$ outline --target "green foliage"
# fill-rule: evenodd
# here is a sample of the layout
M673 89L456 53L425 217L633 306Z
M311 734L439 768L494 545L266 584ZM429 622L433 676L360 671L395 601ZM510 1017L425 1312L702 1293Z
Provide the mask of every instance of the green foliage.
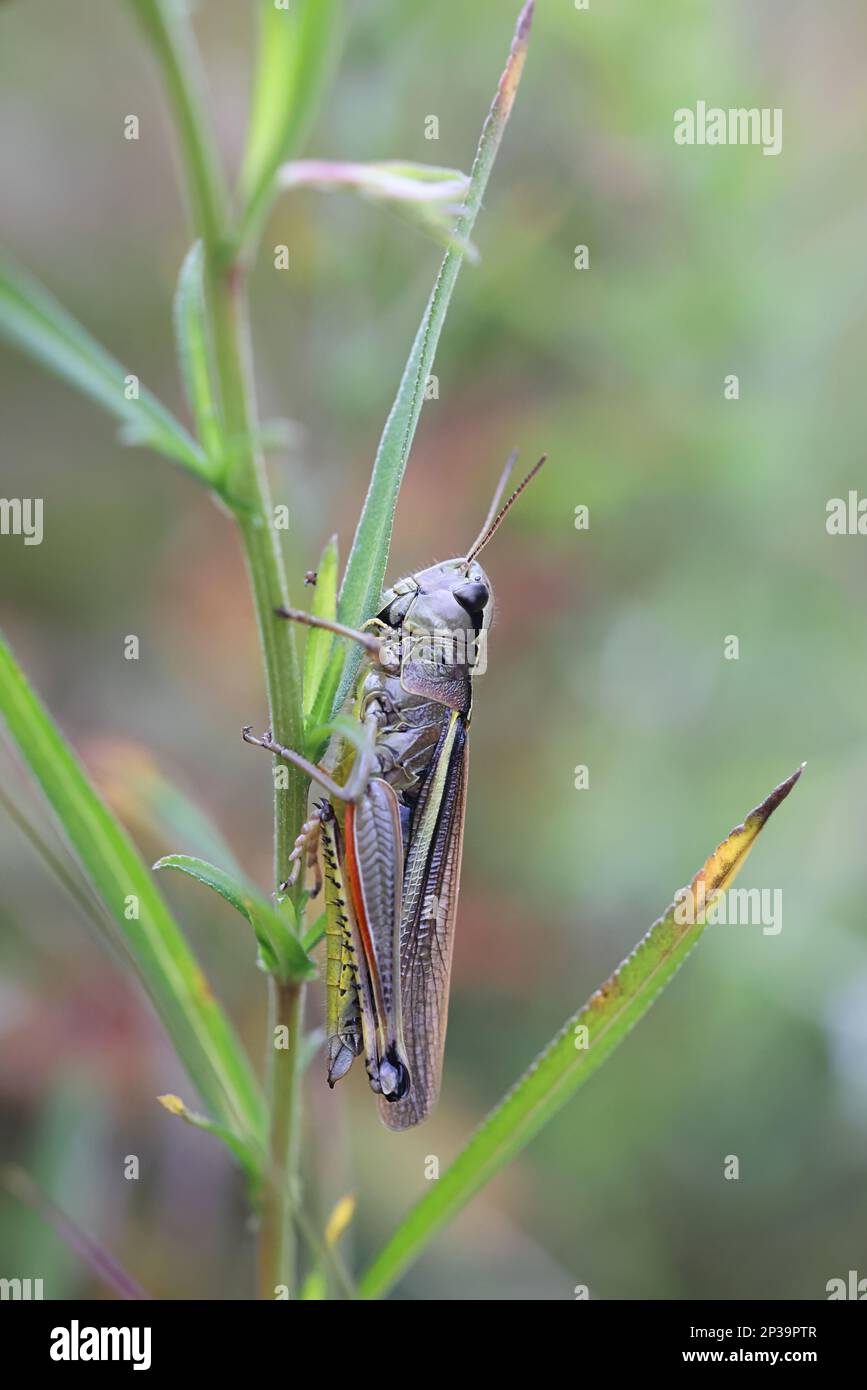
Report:
M224 472L223 447L223 430L214 379L206 310L204 275L204 253L202 241L193 244L184 261L179 275L174 305L174 321L178 359L189 405L195 419L199 439L208 461L210 474L217 480L221 480Z
M339 653L335 662L336 674L326 681L326 676L333 666L330 660L335 642L334 636L326 630L311 627L307 632L304 657L303 682L303 707L306 720L321 724L327 716L342 663ZM337 614L338 539L334 535L326 545L319 562L311 607L312 614L328 621L335 621Z
M348 189L383 205L419 228L439 243L478 260L478 253L470 243L462 240L453 229L454 219L461 214L470 186L470 180L459 170L403 161L341 162L318 160L301 160L283 166L279 175L279 183L282 190L310 187L326 191Z
M82 767L30 687L5 640L0 635L0 714L26 763L52 809L79 864L118 927L119 936L196 1087L219 1120L242 1138L262 1139L265 1118L262 1096L239 1042L183 936L124 829L106 808Z
M254 234L273 194L277 169L303 142L321 98L335 55L343 8L342 0L299 0L285 9L277 9L271 0L259 0L259 51L246 149L239 185L243 206L242 241Z
M303 0L282 11L266 0L260 4L260 49L235 219L205 113L197 53L188 20L170 0L130 0L156 58L174 115L195 242L181 268L175 302L175 324L180 368L200 442L195 441L149 392L126 399L126 372L46 291L8 262L0 262L0 330L16 346L118 418L128 441L148 444L225 494L227 471L239 488L231 503L248 563L262 643L272 728L287 743L289 730L319 746L334 732L359 747L360 729L341 715L335 716L358 668L358 650L324 631L306 631L302 685L294 661L292 632L273 615L288 600L264 468L248 356L244 273L259 227L277 188L318 181L297 165L280 175L281 164L295 152L311 122L331 64L344 7L336 0ZM154 866L182 871L222 896L252 925L277 1009L295 1048L275 1057L272 1047L267 1105L227 1017L213 998L189 947L123 827L106 809L83 769L30 688L6 645L0 641L0 712L92 889L109 913L183 1063L214 1118L191 1111L175 1097L162 1097L166 1109L226 1142L262 1197L260 1286L266 1297L277 1279L295 1289L293 1222L320 1258L308 1291L324 1293L329 1251L294 1198L298 1188L298 1085L313 1042L302 1040L303 982L315 972L308 954L323 936L323 918L305 929L302 891L276 909L233 864L225 870L193 855L168 854ZM339 595L336 539L325 546L312 599L313 613L357 627L378 609L398 496L447 313L520 80L533 4L522 9L514 43L480 139L468 184L448 190L461 201L444 220L438 184L459 183L454 171L396 162L343 166L343 185L402 208L445 241L446 251L419 325L382 436ZM382 1296L450 1218L525 1145L599 1066L650 1006L701 934L701 923L683 930L670 908L613 976L568 1023L472 1138L462 1154L400 1225L363 1277L363 1294ZM730 882L768 816L794 783L797 774L775 791L715 853L693 881L718 891ZM293 798L278 793L275 808L275 860L280 875L298 825L305 789L295 772ZM213 844L219 840L182 800L167 799L163 818L182 838L188 825ZM547 318L527 312L542 346ZM339 1267L331 1270L335 1288L352 1295ZM341 183L332 164L327 187ZM586 1029L586 1046L575 1046L581 1029Z
M121 424L124 443L145 445L183 465L203 481L213 482L215 468L206 454L149 390L128 381L132 374L101 347L79 323L44 288L5 257L0 257L0 334L22 351L113 415ZM128 398L128 391L137 389L137 397Z
M272 906L251 886L228 872L196 857L173 853L154 863L154 870L176 869L208 887L232 905L248 922L253 929L258 943L260 966L286 983L313 978L316 972L314 963L310 960L295 933L295 914L291 901L284 898L280 911Z
M229 1149L244 1171L248 1180L251 1199L255 1202L258 1197L264 1160L263 1154L250 1144L240 1141L232 1131L202 1115L189 1109L180 1097L170 1093L166 1093L157 1097L161 1105L171 1114L180 1118L193 1127L216 1137Z

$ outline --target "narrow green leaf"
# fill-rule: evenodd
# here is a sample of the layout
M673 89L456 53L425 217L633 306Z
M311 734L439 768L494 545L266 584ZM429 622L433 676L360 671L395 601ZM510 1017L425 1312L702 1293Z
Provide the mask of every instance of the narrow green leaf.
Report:
M616 971L568 1022L471 1138L465 1149L411 1211L370 1266L360 1284L362 1296L375 1299L385 1293L437 1233L499 1169L524 1147L612 1052L645 1013L681 965L705 929L705 917L714 898L731 884L763 826L800 778L801 767L759 804L728 836Z
M318 762L334 735L338 735L355 749L358 754L371 754L369 735L357 719L347 714L338 714L332 720L320 725L312 722L306 734L307 752L312 761Z
M328 718L332 710L337 710L342 703L344 696L337 700L337 693L341 686L348 660L351 654L344 639L337 637L329 656L328 662L309 720L310 729L307 735L307 754L314 762L318 761L324 751L325 745L317 735L317 729L320 735L325 735L327 742Z
M98 934L105 940L113 933L113 924L107 915L100 899L94 894L90 884L81 874L77 863L63 844L60 853L56 853L32 817L0 788L0 804L63 889L78 908L84 919L95 928ZM69 863L64 862L64 855Z
M307 955L294 931L295 918L291 900L285 898L283 905L285 916L246 883L204 860L191 856L172 854L162 858L153 866L155 870L176 869L192 877L224 898L245 918L253 929L259 946L261 962L264 968L286 982L309 979L316 975L316 967Z
M329 659L335 639L333 634L325 630L310 627L307 631L304 658L303 693L303 707L305 719L309 719L313 710L317 705L317 695L329 665ZM337 537L333 536L323 550L312 595L311 611L315 616L331 621L336 620L337 598L338 551Z
M122 939L189 1075L210 1110L234 1132L262 1141L265 1122L264 1102L257 1082L235 1033L129 837L103 803L77 759L28 684L4 639L0 634L0 713L34 778L38 782L84 872L120 930Z
M351 190L372 201L378 202L434 239L445 248L453 248L475 262L479 255L470 242L461 239L453 230L455 218L461 213L470 186L468 177L458 170L396 161L353 162L318 160L301 160L285 164L279 169L278 184L281 191L308 186L323 191Z
M527 0L521 11L507 63L482 132L470 176L470 187L453 232L458 244L447 249L408 358L397 393L381 437L363 510L357 527L340 594L339 616L344 625L357 626L377 611L382 590L398 494L421 411L425 389L450 301L515 97L524 63L535 0ZM339 706L348 691L360 660L360 652L349 653L335 707Z
M302 143L312 123L336 55L337 40L343 9L342 0L294 0L288 9L276 8L272 0L260 0L258 59L246 148L240 179L240 192L244 211L241 236L242 242L255 232L267 210L268 201L273 194L277 169Z
M138 386L138 399L127 399L127 392L137 389L133 376L95 341L46 289L0 254L0 334L24 353L103 407L122 423L124 441L146 445L179 463L205 482L213 482L212 469L202 449L156 398L143 387Z
M171 1114L183 1119L188 1124L212 1135L224 1143L242 1167L251 1186L252 1196L256 1195L261 1178L263 1163L263 1156L254 1150L249 1143L243 1140L226 1127L188 1109L182 1099L176 1095L168 1093L156 1097L160 1104Z
M209 467L214 476L221 477L223 469L223 430L218 403L214 392L212 358L208 334L205 300L203 243L199 239L189 250L181 268L174 303L174 319L177 350L189 406L196 421L198 435L208 460Z
M357 162L308 159L284 164L279 170L279 185L282 190L309 187L323 191L352 190L375 199L440 206L456 215L460 213L469 190L469 178L459 170L416 163L393 161L375 161Z

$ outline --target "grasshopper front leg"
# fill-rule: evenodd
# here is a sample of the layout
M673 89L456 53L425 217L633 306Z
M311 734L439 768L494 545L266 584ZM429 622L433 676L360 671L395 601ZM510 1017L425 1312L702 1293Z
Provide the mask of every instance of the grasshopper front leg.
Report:
M374 658L379 659L382 645L380 639L367 632L299 610L283 606L273 609L276 615L290 621L297 622L310 627L322 629L347 638L358 643Z
M245 726L241 733L245 742L262 748L276 756L284 759L303 772L324 789L329 797L346 802L354 802L362 792L369 779L370 771L365 759L359 758L355 763L349 778L345 786L341 786L323 769L293 750L287 748L274 740L269 729L259 738L253 735L251 726Z
M369 619L363 627L377 630L380 635L374 635L373 631L352 628L338 622L325 619L302 610L281 606L274 609L276 615L290 621L331 632L338 636L344 637L359 644L373 661L384 670L395 673L400 671L400 656L394 645L395 632L378 618Z

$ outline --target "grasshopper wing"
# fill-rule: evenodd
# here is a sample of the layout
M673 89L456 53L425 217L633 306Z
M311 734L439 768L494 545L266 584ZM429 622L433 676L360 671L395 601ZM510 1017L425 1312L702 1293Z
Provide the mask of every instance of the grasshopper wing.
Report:
M404 878L400 941L401 1000L404 1038L411 1081L408 1097L394 1103L379 1102L381 1118L389 1128L400 1131L421 1122L435 1105L440 1089L462 851L468 765L467 732L464 716L455 710L447 712L440 739L412 818Z
M394 1103L407 1093L411 1079L406 1067L402 1024L401 985L399 949L404 863L399 807L395 790L381 778L372 778L357 802L348 804L346 812L346 847L348 878L358 937L358 979L369 1074L372 1087Z

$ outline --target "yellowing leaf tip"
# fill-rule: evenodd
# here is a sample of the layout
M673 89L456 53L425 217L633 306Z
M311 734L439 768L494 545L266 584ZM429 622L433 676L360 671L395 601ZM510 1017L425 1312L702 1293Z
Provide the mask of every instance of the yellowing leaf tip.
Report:
M176 1095L168 1093L157 1097L158 1102L170 1113L179 1116L183 1116L186 1111L186 1107L183 1101Z
M527 0L520 13L507 62L498 86L498 100L502 102L501 118L505 121L510 113L520 79L527 50L527 43L536 0Z

